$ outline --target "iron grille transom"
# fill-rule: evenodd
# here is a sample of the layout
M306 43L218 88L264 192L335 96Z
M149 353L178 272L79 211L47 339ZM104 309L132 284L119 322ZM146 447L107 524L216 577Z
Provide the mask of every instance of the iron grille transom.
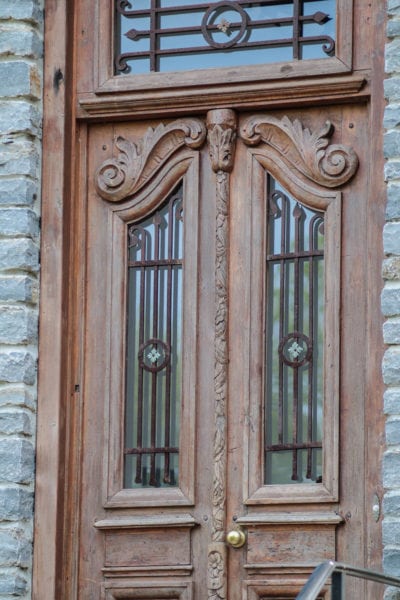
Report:
M335 32L336 0L262 0L256 1L232 0L201 2L183 0L116 0L116 21L117 27L115 69L117 74L188 70L214 67L235 66L326 57L332 56L335 51Z

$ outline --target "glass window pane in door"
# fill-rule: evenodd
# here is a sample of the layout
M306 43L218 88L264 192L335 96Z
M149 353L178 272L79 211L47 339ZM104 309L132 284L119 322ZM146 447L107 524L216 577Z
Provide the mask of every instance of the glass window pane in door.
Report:
M276 181L269 177L266 272L266 327L265 350L266 357L265 438L265 484L322 482L323 361L324 327L324 214L308 208L300 203L283 189Z
M127 334L126 371L125 445L124 488L178 486L179 432L181 401L182 337L183 233L182 185L169 196L163 205L143 221L129 225L127 229L128 255Z

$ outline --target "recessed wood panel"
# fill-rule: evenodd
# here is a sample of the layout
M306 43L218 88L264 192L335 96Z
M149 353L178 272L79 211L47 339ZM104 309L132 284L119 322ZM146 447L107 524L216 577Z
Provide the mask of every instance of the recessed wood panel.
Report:
M106 534L106 539L105 566L130 566L134 567L149 566L186 565L190 564L190 534L187 530L183 531L175 528L171 528L167 530L159 529L144 531L127 532L123 531ZM173 546L174 552L170 552Z
M244 582L244 593L243 600L295 600L306 580L298 579L294 580L277 578L279 579L266 582ZM328 588L325 588L320 594L316 600L328 600Z
M335 557L335 529L331 527L312 526L300 529L295 527L283 526L278 528L271 528L259 527L248 530L247 562L252 565L283 565L287 564L296 565L305 565L315 564Z
M178 600L192 600L192 581L183 582L174 580L170 581L164 580L160 580L155 582L141 581L134 582L130 580L123 580L125 581L108 583L104 584L102 591L102 600L126 600L130 599L143 600L159 600L163 599Z

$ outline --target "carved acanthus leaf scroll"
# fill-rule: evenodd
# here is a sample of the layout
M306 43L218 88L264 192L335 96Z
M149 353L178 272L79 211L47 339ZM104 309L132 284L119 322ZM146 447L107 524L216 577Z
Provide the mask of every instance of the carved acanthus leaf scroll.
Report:
M115 147L119 152L116 158L106 159L97 170L95 176L95 186L98 193L104 199L114 202L121 201L136 192L161 169L172 155L183 146L187 146L191 148L199 148L204 142L206 135L206 128L200 120L194 119L181 119L167 125L161 124L154 129L149 127L142 140L137 143L131 142L120 136L115 140Z
M276 152L281 162L290 168L294 167L309 179L325 187L333 188L342 185L351 179L358 167L358 158L352 148L337 144L328 144L335 128L329 120L319 131L313 132L303 126L299 120L292 121L286 116L281 119L264 115L254 115L243 125L240 136L247 145L255 146L262 142L266 144Z
M216 291L215 304L215 337L214 392L215 401L213 455L213 472L211 542L208 548L208 600L225 600L227 591L226 578L226 551L225 547L226 513L226 474L227 452L226 441L227 413L228 371L228 238L229 231L228 222L229 211L230 173L233 167L236 133L236 115L231 109L209 111L207 117L208 141L212 168L216 174L216 230L215 287Z

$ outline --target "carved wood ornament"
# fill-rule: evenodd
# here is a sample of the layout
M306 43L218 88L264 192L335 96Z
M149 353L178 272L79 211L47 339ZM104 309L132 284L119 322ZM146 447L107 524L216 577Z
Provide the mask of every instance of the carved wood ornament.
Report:
M206 135L206 130L204 125L200 120L188 118L172 122L167 125L161 124L154 129L150 127L140 142L136 144L120 136L115 140L115 145L119 153L116 158L112 158L105 160L95 173L95 186L98 193L103 199L113 202L117 202L125 199L140 190L166 163L170 157L182 147L199 148L204 142Z
M213 600L225 600L227 596L225 534L226 524L226 469L227 457L226 438L228 371L228 261L227 254L229 230L228 224L230 172L233 168L236 132L236 115L231 109L210 111L207 116L207 122L209 151L213 170L216 174L216 247L215 280L216 295L215 300L215 358L214 385L215 403L213 457L212 524L211 534L212 540L208 548L208 599Z
M352 148L337 144L329 144L329 138L333 135L334 125L328 120L319 131L313 132L303 126L299 120L291 120L286 116L281 119L266 115L255 115L248 120L241 129L241 137L247 145L255 146L263 142L276 154L278 166L295 169L312 181L322 186L330 188L337 187L349 181L355 173L358 167L358 158Z

